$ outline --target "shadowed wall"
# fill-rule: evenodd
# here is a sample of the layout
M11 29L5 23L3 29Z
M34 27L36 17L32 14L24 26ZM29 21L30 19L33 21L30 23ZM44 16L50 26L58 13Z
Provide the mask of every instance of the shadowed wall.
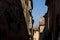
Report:
M0 0L0 40L29 40L28 31L27 32L27 27L25 19L23 12L23 10L22 5L20 0Z

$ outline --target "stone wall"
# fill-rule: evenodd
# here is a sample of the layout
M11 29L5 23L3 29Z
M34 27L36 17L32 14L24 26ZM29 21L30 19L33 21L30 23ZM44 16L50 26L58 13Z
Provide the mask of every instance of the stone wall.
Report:
M31 10L29 8L33 6L27 6L27 3L29 5L29 0L2 0L0 1L0 34L1 36L0 36L0 40L29 40L29 31L28 30L29 30L28 26L30 21L30 15L31 13L28 12ZM30 0L31 3L31 0ZM26 5L23 5L26 4ZM25 2L24 2L25 1ZM23 3L24 3L24 4ZM32 19L31 19L32 20ZM32 22L31 23L32 23Z
M32 4L32 0L28 0L24 1L26 0L21 0L22 2L23 10L26 22L28 27L27 28L30 35L30 29L32 26L33 18L31 13L32 11L33 5Z
M46 0L46 5L48 6L48 10L49 22L49 30L51 35L50 39L53 40L58 40L59 28L58 23L60 22L56 21L60 19L60 17L59 19L60 13L59 9L60 11L60 1L59 3L60 0ZM57 16L58 16L58 17L57 18ZM52 37L52 38L51 39L51 37Z

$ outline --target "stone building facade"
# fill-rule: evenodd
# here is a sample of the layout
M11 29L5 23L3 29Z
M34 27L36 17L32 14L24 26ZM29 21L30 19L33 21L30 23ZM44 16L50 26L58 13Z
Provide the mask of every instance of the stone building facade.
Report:
M30 32L29 27L32 27L32 21L33 21L31 13L32 11L32 7L33 9L32 4L32 0L1 0L0 3L0 40L29 40L29 36Z
M43 34L42 36L45 26L45 21L44 17L40 17L39 26L39 40L42 40L42 38Z
M39 27L38 26L34 26L33 29L33 40L39 40L39 34L40 36L39 31Z
M45 21L44 17L40 17L39 25L40 29L40 33L42 33L44 28L45 28Z
M25 18L26 22L28 27L27 28L30 36L30 34L31 34L29 29L32 28L33 22L34 21L31 13L33 8L32 1L33 0L20 0L22 1L22 5Z
M44 38L42 39L51 40L51 32L49 31L52 31L48 29L50 29L49 22L50 24L49 19L50 19L48 15L48 11L43 17L45 18L45 23L44 34L43 32L44 36L43 34Z
M47 29L48 31L49 27L49 20L48 22L49 18L48 20L49 16L48 18L48 12L43 16L45 19L45 26Z
M48 37L50 37L46 40L60 40L59 38L60 36L59 37L60 33L59 35L60 31L60 0L46 0L46 4L48 7L48 13L47 11L48 16L46 17L46 15L44 16L47 18L46 23L48 19L48 25L47 23L48 27L48 34L49 32Z

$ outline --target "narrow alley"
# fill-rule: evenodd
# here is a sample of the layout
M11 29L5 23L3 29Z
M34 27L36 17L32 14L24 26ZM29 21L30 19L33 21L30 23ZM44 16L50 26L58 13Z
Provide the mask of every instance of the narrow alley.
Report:
M60 0L0 0L0 40L60 40Z

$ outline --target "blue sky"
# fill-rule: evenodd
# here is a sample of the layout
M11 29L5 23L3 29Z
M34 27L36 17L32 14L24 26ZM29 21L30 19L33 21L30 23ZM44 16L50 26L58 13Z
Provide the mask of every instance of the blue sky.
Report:
M32 26L39 26L39 21L40 17L44 15L47 11L47 6L45 4L45 0L33 0L33 7L32 14L34 21L34 25Z

